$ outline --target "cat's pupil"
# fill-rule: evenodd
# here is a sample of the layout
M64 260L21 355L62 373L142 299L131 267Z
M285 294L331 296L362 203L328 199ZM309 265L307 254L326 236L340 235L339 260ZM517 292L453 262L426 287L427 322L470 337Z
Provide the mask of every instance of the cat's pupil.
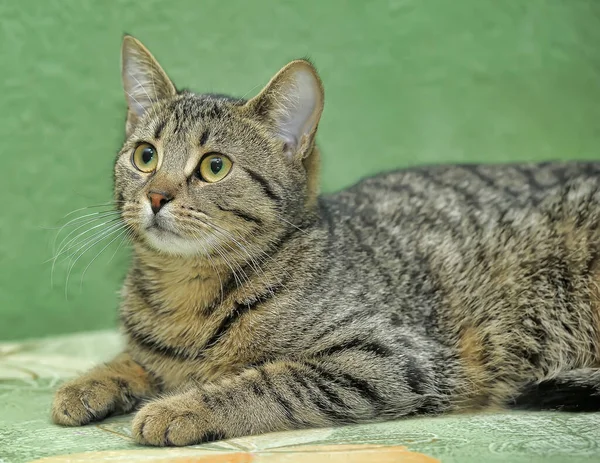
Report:
M150 163L152 160L154 156L154 151L152 148L148 147L143 150L142 155L142 161L146 164Z
M222 168L223 166L223 160L220 158L215 158L211 160L210 165L211 170L213 174L218 174Z

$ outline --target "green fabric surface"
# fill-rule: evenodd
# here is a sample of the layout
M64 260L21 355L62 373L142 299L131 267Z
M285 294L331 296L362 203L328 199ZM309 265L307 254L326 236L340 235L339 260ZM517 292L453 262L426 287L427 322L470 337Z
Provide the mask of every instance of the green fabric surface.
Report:
M326 86L326 103L319 138L323 151L323 188L328 191L348 185L365 174L420 163L597 158L600 144L600 1L596 0L406 0L364 1L174 0L168 1L0 0L0 98L1 180L5 199L0 216L0 339L13 339L111 327L116 321L117 290L126 268L127 252L122 248L111 261L112 248L93 263L80 284L82 272L99 249L90 250L74 266L66 299L65 290L69 261L58 264L50 286L51 231L47 229L65 223L60 218L74 209L111 201L111 164L123 138L125 104L120 84L119 61L120 41L124 30L142 39L177 83L199 91L220 91L251 97L286 61L306 55L312 58L321 72Z
M274 449L291 452L306 446L341 445L363 445L404 446L413 451L436 458L445 463L456 462L464 463L488 461L533 462L571 462L600 461L600 414L570 414L558 413L506 413L462 415L409 419L385 423L337 428L279 433L235 439L194 447L200 456L212 452L239 452L264 453ZM97 424L78 428L63 428L49 423L49 411L53 392L63 380L118 352L121 341L115 332L105 331L65 336L30 342L0 344L0 463L21 463L47 456L113 450L112 458L121 461L137 461L158 453L153 450L134 444L130 437L130 416L116 417ZM162 449L162 457L174 454ZM379 462L383 460L375 458L367 461Z

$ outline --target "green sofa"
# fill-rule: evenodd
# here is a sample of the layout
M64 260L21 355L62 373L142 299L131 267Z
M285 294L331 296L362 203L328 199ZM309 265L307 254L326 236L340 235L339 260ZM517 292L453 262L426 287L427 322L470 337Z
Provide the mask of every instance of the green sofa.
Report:
M92 462L101 460L129 462L134 461L164 461L168 458L202 462L303 462L310 463L358 461L367 463L396 462L429 462L460 463L506 461L515 463L584 461L595 462L600 461L600 414L534 413L503 413L447 416L431 418L415 418L385 423L337 428L279 433L235 439L182 449L155 449L139 446L132 442L130 428L131 416L116 417L100 423L79 428L63 428L49 424L48 415L53 392L61 381L119 351L121 343L118 334L112 331L98 331L25 342L0 344L0 461L7 463L23 463L40 459L47 462Z

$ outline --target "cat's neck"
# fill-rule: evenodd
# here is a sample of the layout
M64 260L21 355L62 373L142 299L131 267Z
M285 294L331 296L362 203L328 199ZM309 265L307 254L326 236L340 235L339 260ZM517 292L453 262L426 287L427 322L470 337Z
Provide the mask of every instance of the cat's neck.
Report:
M315 214L312 221L305 222L302 227L292 226L270 249L258 251L251 256L248 251L227 254L227 260L223 260L224 255L210 256L203 254L188 256L171 255L155 251L140 243L133 244L134 259L129 282L143 279L162 304L176 310L194 305L198 311L211 312L224 302L226 306L257 298L276 287L289 287L305 280L295 278L296 274L318 273L325 262L324 255L327 241L325 237L327 232Z
M185 256L169 255L151 250L142 245L134 245L134 268L138 274L135 278L143 278L151 285L154 293L160 295L160 299L174 309L187 307L192 303L201 311L207 309L224 300L251 297L255 293L259 293L270 283L266 278L267 272L255 261L251 263L236 260L230 255L226 261L205 255Z
M189 256L173 255L155 251L141 244L136 244L133 249L134 257L142 266L146 270L151 270L162 273L165 276L182 279L193 278L191 279L203 278L219 271L224 271L225 264L210 258L209 256L197 254Z

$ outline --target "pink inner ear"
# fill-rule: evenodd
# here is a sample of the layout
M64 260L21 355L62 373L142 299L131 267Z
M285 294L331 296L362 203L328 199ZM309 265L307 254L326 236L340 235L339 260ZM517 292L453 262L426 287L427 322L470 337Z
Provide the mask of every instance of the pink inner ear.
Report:
M319 107L322 106L318 84L312 71L301 67L294 70L292 75L279 90L275 95L276 100L275 127L277 134L284 142L284 152L293 155L300 148L303 138L311 133L318 118Z

